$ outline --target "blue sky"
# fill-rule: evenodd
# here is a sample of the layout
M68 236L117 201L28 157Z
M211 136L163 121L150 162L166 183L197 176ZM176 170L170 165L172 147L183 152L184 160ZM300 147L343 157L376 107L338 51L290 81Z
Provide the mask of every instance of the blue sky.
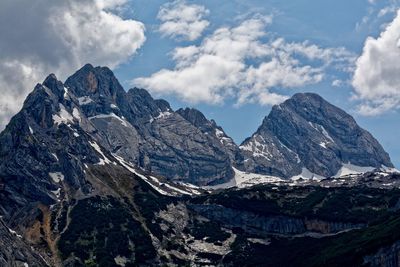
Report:
M400 168L400 149L397 138L400 134L399 112L400 94L400 30L399 0L357 0L347 1L295 0L289 1L267 0L206 0L202 1L180 0L175 1L145 0L19 0L2 0L0 5L0 84L2 95L0 99L0 128L4 127L11 116L17 112L29 92L50 73L55 73L62 81L85 63L111 67L126 90L136 85L149 90L154 97L167 99L174 109L187 106L198 108L209 118L214 119L239 144L256 130L273 105L298 92L315 92L353 115L361 126L370 131L380 142L389 153L396 166ZM24 24L19 20L24 16Z
M368 36L378 37L382 29L382 25L393 20L395 13L390 13L378 19L376 15L378 11L392 4L384 1L372 4L365 0L341 1L300 0L292 1L213 1L188 1L187 4L196 4L204 6L210 11L206 18L210 23L209 27L203 32L202 36L207 36L219 27L235 25L244 17L256 14L273 15L273 20L266 30L270 34L284 38L288 41L299 42L308 41L322 47L344 47L357 55L361 54L365 41ZM193 44L198 45L203 38L193 41L179 41L161 35L158 29L160 21L156 18L163 1L131 1L135 19L145 22L147 39L145 44L129 62L116 69L116 74L123 83L126 88L131 87L130 80L139 77L148 76L157 71L164 68L173 68L173 63L169 54L175 47ZM356 110L357 101L351 100L351 96L354 92L350 84L344 84L339 87L333 87L330 80L325 80L319 83L284 90L289 95L299 92L312 91L320 94L329 101L351 113L361 125L373 134L390 154L394 163L400 167L400 149L397 138L400 134L399 112L391 110L375 116L362 116ZM238 144L255 131L264 117L269 113L271 106L254 103L244 104L237 108L233 99L226 99L223 104L211 105L204 103L189 103L180 99L175 96L166 94L161 96L170 102L174 108L189 106L200 109L207 117L215 119ZM342 79L351 79L351 74L341 76ZM369 16L369 21L362 23Z

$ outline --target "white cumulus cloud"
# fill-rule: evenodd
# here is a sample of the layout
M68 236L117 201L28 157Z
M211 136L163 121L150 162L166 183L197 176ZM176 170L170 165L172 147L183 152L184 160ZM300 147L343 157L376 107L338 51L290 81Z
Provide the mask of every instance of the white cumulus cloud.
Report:
M356 67L353 78L352 84L355 90L356 98L363 101L358 108L360 113L364 115L375 115L380 114L392 109L399 107L400 103L400 66L399 62L400 54L400 10L395 19L389 24L385 28L378 38L369 37L366 41L361 55L356 62Z
M280 88L294 88L317 83L323 79L325 69L332 67L340 71L346 71L355 59L354 55L343 48L322 48L308 42L288 42L282 38L269 38L265 28L272 22L272 17L256 17L245 20L236 27L222 27L203 39L200 45L196 45L176 48L172 53L172 57L176 64L173 69L163 69L149 76L134 79L133 84L149 89L155 95L174 95L186 101L194 103L202 102L209 103L221 103L227 98L234 98L239 105L245 103L258 103L264 105L270 105L282 102L288 97L273 90Z
M26 96L33 88L37 82L41 82L47 74L53 72L62 79L75 70L88 62L98 65L105 65L114 67L130 58L145 41L145 28L142 23L131 19L124 19L119 14L122 7L126 4L126 0L39 0L35 1L25 0L18 1L10 0L2 0L0 4L0 62L0 129L4 127L12 115L17 112Z
M173 2L165 4L161 7L158 14L158 18L162 23L159 28L159 31L165 36L169 36L178 39L187 40L192 41L197 39L201 36L203 31L209 26L209 22L203 18L209 14L209 10L203 6L194 4L188 4L183 0L178 0Z

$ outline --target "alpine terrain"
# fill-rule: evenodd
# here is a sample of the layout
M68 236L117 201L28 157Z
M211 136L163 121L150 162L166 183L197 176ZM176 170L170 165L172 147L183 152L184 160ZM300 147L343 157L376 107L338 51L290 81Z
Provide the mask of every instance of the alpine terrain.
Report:
M216 122L205 117L199 110L188 108L173 110L167 101L155 99L144 89L134 88L125 91L110 69L87 64L63 82L52 73L30 93L19 113L14 116L0 136L0 266L208 266L400 266L400 175L393 165L389 156L375 138L344 111L332 105L316 94L307 93L297 94L283 103L273 107L254 134L238 146Z

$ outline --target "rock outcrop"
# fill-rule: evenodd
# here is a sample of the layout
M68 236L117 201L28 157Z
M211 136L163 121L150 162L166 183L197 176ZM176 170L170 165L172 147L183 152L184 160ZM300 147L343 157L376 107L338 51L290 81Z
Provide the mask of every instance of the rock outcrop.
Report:
M40 267L49 266L41 257L38 253L33 250L30 246L23 242L20 236L15 232L7 227L4 222L0 218L0 266L21 267L29 266L34 267Z

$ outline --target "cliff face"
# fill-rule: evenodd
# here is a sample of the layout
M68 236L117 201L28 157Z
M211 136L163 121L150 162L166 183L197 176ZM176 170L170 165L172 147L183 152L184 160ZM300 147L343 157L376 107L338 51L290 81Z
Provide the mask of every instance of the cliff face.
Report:
M364 257L364 264L365 264L372 267L395 267L399 266L400 262L400 240L392 245L387 247L381 248L376 254L367 256Z
M23 241L21 236L17 235L17 233L8 228L5 224L1 218L0 221L0 266L21 267L29 266L36 267L50 266L41 258L40 254L35 251L27 244Z
M232 209L217 205L193 205L188 207L205 217L231 227L239 227L245 229L250 233L266 236L269 234L296 235L302 235L320 234L321 236L325 235L334 234L346 230L357 229L363 227L363 224L357 224L346 222L329 222L321 220L310 220L306 218L298 218L289 216L277 215L261 216L258 214L241 210Z
M217 138L228 154L232 162L235 163L235 162L240 163L243 161L242 156L238 147L233 140L233 139L226 134L222 127L218 126L214 120L209 120L199 111L195 109L191 108L187 108L185 109L181 109L177 110L178 115L179 114L188 121L192 123L195 127L199 129L208 136L212 136Z

